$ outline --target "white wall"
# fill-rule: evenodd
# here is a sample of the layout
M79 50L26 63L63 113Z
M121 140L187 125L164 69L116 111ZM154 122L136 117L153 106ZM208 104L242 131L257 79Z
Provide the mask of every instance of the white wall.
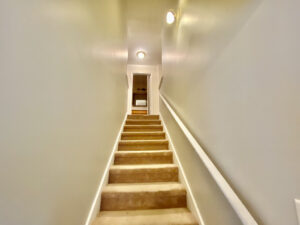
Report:
M213 1L216 7L207 7L210 12L204 15L206 5L195 5L191 2L187 2L181 13L187 16L176 24L177 31L163 42L163 70L164 80L162 92L173 106L177 112L234 188L259 223L263 225L297 225L297 220L294 199L300 196L299 164L300 154L300 122L299 118L300 112L300 67L299 63L300 53L300 31L299 24L300 16L299 12L300 4L299 0L264 0L254 5L244 6L234 12L230 10L231 4L223 5L218 1ZM222 22L226 12L231 12L240 22L229 29L229 23L223 27ZM247 6L250 17L243 23L248 16L244 16L244 11ZM217 43L213 45L204 45L207 43Z
M160 72L160 65L134 65L128 64L127 67L127 71L128 83L129 87L128 90L127 111L128 114L131 114L132 106L132 92L133 78L133 74L137 73L146 74L151 74L150 79L150 113L153 114L158 114L159 112L159 89L158 91Z
M124 27L121 17L122 11L117 0L89 1L46 0L42 1L30 0L26 1L16 0L0 1L0 153L0 225L82 225L85 221L113 145L126 111L127 88L125 79L127 55Z
M203 220L203 224L199 225L242 225L241 221L220 189L193 147L177 123L174 119L166 106L160 98L160 113L168 130L170 136L174 145L181 164L184 170L186 177ZM188 206L190 206L190 210L194 213L193 206L188 195Z

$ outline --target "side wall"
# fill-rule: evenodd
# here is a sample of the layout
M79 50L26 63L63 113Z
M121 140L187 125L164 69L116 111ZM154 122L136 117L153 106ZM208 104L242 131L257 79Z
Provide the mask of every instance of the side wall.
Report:
M35 1L10 0L0 2L0 125L0 179L0 224L11 225L83 225L86 219L110 153L125 114L127 97L126 72L127 51L124 38L123 25L121 21L122 11L117 0L98 1L56 0Z
M300 155L300 90L299 86L300 82L300 43L299 15L300 2L296 0L265 0L260 3L247 21L230 41L208 65L201 67L202 62L207 59L206 50L203 45L202 33L191 33L188 40L183 26L179 32L180 38L163 52L163 73L164 79L161 91L213 160L234 188L259 223L263 225L296 225L297 221L294 200L300 197L299 163ZM196 14L197 8L193 7L188 18L195 18L189 24L189 29L197 31L198 26L193 27L193 21L207 21L195 20L205 14ZM188 170L188 173L201 173L200 167L198 170ZM212 23L209 28L213 29L217 24ZM218 16L218 10L212 16ZM218 33L218 37L222 38L222 33Z
M217 185L194 149L174 119L160 98L160 111L173 143L185 173L200 212L205 224L200 224L203 225L217 224L228 225L243 225Z

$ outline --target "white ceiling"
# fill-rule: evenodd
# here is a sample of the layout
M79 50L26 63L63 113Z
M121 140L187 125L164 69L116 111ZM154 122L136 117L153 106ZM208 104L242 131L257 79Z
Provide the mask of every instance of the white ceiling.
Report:
M177 0L125 0L123 3L126 18L127 26L128 55L128 64L135 64L150 65L161 64L161 50L162 28L167 25L165 22L165 16L168 10L175 6L176 6ZM143 60L136 58L136 53L138 50L142 50L146 52L146 56Z

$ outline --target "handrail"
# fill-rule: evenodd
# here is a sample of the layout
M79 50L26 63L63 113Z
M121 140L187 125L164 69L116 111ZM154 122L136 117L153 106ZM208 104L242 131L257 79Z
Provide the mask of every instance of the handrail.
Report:
M258 225L258 224L245 206L225 179L202 148L181 120L177 115L164 97L160 93L160 97L167 108L189 141L208 170L223 193L244 225Z

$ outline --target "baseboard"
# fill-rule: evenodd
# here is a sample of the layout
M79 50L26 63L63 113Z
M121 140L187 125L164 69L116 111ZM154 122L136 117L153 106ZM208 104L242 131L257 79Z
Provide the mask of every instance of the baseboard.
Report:
M189 183L185 174L184 170L177 153L174 145L170 136L167 128L163 118L161 114L159 114L160 118L162 122L163 128L166 134L166 139L170 140L169 141L170 146L169 147L173 152L173 159L174 163L178 166L179 170L179 178L181 182L185 187L187 191L187 204L188 208L195 217L199 225L205 225L204 219L203 218L197 205L195 198L193 194Z
M127 114L126 113L116 139L111 153L107 164L105 168L104 172L101 179L96 193L90 209L89 212L88 216L86 220L85 225L90 225L92 222L96 217L100 210L101 200L101 193L103 188L108 182L109 170L111 166L113 163L114 155L118 148L118 144L121 137L122 130L125 124L127 116Z
M300 200L298 199L294 199L295 203L297 216L298 220L298 224L300 225Z

